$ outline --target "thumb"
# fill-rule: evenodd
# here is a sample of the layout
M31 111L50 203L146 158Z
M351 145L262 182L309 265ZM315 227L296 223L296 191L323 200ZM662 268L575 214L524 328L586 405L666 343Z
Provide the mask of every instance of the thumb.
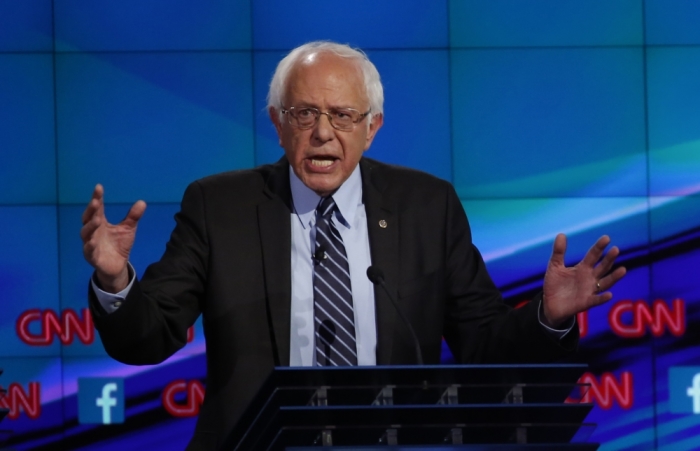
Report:
M124 219L121 224L125 226L135 228L138 222L144 214L147 205L143 200L139 200L132 206Z
M564 258L566 250L567 244L567 240L564 234L560 233L555 237L552 254L550 260L550 264L558 266L564 266Z

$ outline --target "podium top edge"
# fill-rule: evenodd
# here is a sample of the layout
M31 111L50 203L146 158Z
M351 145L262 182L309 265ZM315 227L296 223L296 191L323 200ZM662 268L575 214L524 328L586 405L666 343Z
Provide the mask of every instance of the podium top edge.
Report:
M449 365L376 365L354 366L322 367L294 366L280 366L274 367L274 371L279 372L312 371L393 371L407 371L405 370L435 371L439 370L452 371L457 370L462 371L475 370L473 371L496 369L506 370L507 369L518 369L526 371L561 369L564 370L580 370L584 371L588 369L588 364L465 364L459 365L451 364Z

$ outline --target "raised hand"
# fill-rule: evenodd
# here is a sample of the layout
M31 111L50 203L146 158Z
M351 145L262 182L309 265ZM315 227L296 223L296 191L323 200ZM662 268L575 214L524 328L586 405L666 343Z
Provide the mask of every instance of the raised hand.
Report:
M545 318L549 326L556 328L576 314L592 307L606 302L612 298L612 293L607 291L625 275L627 270L623 267L619 267L610 272L620 250L615 245L603 256L605 249L611 241L607 235L599 238L586 254L581 262L571 267L566 267L564 263L564 257L567 245L566 236L562 234L558 234L554 242L553 251L545 274L544 283L543 306Z
M103 290L114 293L121 291L128 285L129 279L127 264L130 252L133 245L138 222L145 212L146 202L139 200L133 205L124 220L117 224L110 224L106 219L104 212L104 189L99 183L94 190L93 195L82 216L82 222L81 237L83 241L83 251L85 259L95 268L98 280Z

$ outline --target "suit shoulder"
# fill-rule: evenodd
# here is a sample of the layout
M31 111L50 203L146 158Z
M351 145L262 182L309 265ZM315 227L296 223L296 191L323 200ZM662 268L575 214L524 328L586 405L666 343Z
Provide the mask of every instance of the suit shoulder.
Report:
M372 180L383 185L391 191L397 191L402 193L421 194L431 196L455 190L451 183L426 172L411 168L383 163L372 159L365 159L366 163L364 166L369 173Z
M251 169L233 170L207 176L192 182L191 185L198 185L204 190L228 188L244 187L248 189L258 186L262 188L265 184L271 170L272 165L264 165Z

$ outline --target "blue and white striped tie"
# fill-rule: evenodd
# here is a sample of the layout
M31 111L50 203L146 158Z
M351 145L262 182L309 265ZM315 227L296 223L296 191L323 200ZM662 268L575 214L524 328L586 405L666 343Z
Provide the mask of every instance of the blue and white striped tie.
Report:
M314 288L314 310L316 353L317 366L340 366L357 365L357 360L354 315L349 267L346 251L341 237L333 222L333 214L338 208L331 196L322 199L316 211L316 249L325 251L323 257L316 262L313 282Z

